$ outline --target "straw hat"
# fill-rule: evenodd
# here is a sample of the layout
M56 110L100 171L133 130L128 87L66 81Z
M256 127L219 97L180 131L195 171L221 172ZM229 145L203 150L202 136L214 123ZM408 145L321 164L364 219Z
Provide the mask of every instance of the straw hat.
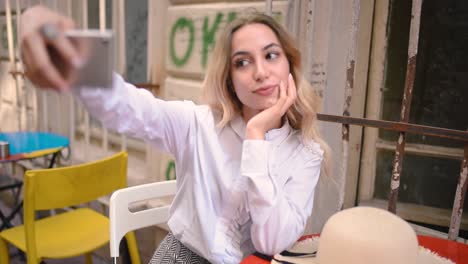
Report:
M446 264L454 263L447 259L443 258L428 250L419 246L415 232L408 223L397 216L385 210L368 207L356 207L338 212L329 219L325 225L320 237L305 240L297 243L289 251L274 256L272 263L285 263L283 261L294 263L325 264ZM291 256L295 253L310 253L302 257Z

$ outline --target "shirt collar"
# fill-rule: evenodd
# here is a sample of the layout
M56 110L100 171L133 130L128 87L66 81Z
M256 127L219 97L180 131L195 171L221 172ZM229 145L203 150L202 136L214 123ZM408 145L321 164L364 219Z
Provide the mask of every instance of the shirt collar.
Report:
M280 128L274 129L271 130L266 133L265 138L266 141L272 141L280 143L281 142L289 135L292 129L289 123L287 118L285 118L283 124ZM240 138L245 139L245 134L246 124L241 115L237 115L230 121L230 125L235 132Z

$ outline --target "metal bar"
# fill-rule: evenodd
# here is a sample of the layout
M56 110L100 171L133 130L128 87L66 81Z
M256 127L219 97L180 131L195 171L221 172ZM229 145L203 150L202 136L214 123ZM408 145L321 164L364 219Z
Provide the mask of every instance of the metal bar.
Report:
M272 15L272 0L266 0L265 3L265 13L270 16Z
M17 67L15 55L14 50L14 41L12 21L12 16L10 0L6 0L5 3L6 18L7 38L7 42L9 62L9 69L17 72ZM12 75L15 83L15 87L16 95L14 100L16 109L18 130L22 132L22 113L21 111L23 102L21 102L22 94L20 85L19 80L17 75Z
M82 28L84 29L88 29L88 0L83 0L82 3Z
M99 0L99 25L100 31L105 31L106 29L106 1L104 0ZM103 135L102 140L102 147L106 153L108 150L109 145L108 142L108 132L107 128L103 125L102 126Z
M113 3L113 9L118 9L114 13L113 19L114 23L114 31L116 32L117 38L116 40L118 44L117 46L116 55L117 67L119 74L124 75L126 72L126 28L125 24L126 20L125 13L125 0L120 0Z
M461 164L460 176L458 181L453 208L450 225L448 237L449 240L456 240L458 236L460 227L463 210L464 202L468 186L468 179L467 181L468 175L468 144L466 144L464 150L464 158Z
M353 4L353 11L351 27L349 39L350 43L349 48L347 52L347 70L346 74L345 95L343 110L343 116L350 116L350 111L352 95L354 86L355 74L356 49L357 45L357 36L359 25L360 0L355 0L351 3ZM349 143L349 124L343 123L342 126L342 148L341 179L346 179L348 167ZM344 199L345 187L344 182L340 187L339 207L342 207Z
M53 168L54 166L59 153L60 152L55 152L55 154L54 152L47 168Z
M413 0L412 5L412 12L410 30L407 66L405 84L405 88L402 103L400 118L402 122L408 122L413 91L415 75L419 36L421 9L423 0ZM388 210L391 212L396 213L396 205L398 198L398 194L400 182L400 177L402 169L406 136L405 132L400 132L395 153L395 157L393 163L393 168L391 182L391 187L388 204Z
M314 36L313 31L314 33L315 11L315 0L309 0L307 6L306 32L304 33L306 34L305 39L306 47L312 47L313 45ZM313 58L314 58L313 53L313 49L311 48L306 48L305 51L305 55L304 53L305 59L304 70L307 75L309 81L313 79L312 68L313 63L314 65Z
M90 135L90 129L91 131L90 124L90 119L89 114L85 109L84 114L84 123L85 129L84 133L85 143L85 157L89 157ZM83 0L82 18L83 26L82 24L83 29L88 29L88 0Z
M288 30L291 34L293 36L297 39L298 31L298 19L296 19L300 16L298 14L299 9L298 4L300 4L300 2L295 0L288 0L288 22L287 26Z
M12 24L12 18L10 4L10 0L7 0L5 3L6 16L7 36L8 50L10 66L11 67L16 71L16 67L13 67L15 63L14 52L14 45L13 33Z
M40 93L42 104L42 127L43 125L42 129L45 131L49 131L49 123L48 112L47 95L47 91L40 91Z
M14 76L14 77L17 82L20 93L21 99L20 98L21 106L21 119L24 123L24 130L30 130L29 124L27 116L27 102L26 91L25 80L22 75ZM17 34L16 35L16 43L18 43L15 48L16 48L17 54L21 54L20 36L21 13L21 8L20 1L16 0L15 3L16 30ZM15 69L22 69L21 60L16 61L15 57Z
M420 125L413 124L404 122L399 122L379 120L360 118L333 115L323 114L317 114L318 120L322 121L339 123L353 125L357 125L367 127L372 127L401 132L444 138L468 142L468 131L457 130L435 127Z
M101 31L105 31L106 29L106 1L104 0L99 0L99 28Z
M114 30L117 34L118 48L115 52L115 56L117 59L117 68L119 73L122 74L126 73L126 42L125 11L126 11L125 6L125 0L120 0L113 3L113 24ZM121 134L120 144L122 151L127 151L128 146L128 142L126 134Z
M75 102L72 96L70 95L69 95L65 98L68 100L69 110L69 121L70 119L69 126L69 131L68 131L70 142L70 149L74 149L76 137L75 139L76 122L75 117L76 116L75 109ZM72 5L71 0L66 1L66 13L68 17L72 17ZM72 154L71 150L69 154Z
M156 90L160 89L160 85L159 84L147 83L138 83L134 84L134 85L139 88L143 88L147 89L151 91L158 91Z

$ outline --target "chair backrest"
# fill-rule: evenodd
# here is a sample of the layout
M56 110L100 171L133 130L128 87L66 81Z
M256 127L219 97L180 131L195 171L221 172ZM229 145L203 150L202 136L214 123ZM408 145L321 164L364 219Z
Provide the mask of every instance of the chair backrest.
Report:
M115 258L119 256L119 245L121 240L128 232L142 228L167 222L169 215L169 205L141 210L142 211L132 212L129 209L131 204L142 201L173 195L175 194L177 189L175 180L159 182L124 188L113 193L110 200L110 211L109 215L110 219L110 251L111 257Z
M110 157L104 159L83 164L60 168L33 170L25 172L25 208L28 206L35 210L46 210L65 207L91 201L102 196L109 194L114 190L126 187L127 163L127 158L128 154L123 151Z
M127 175L127 160L128 154L125 152L121 152L109 157L101 160L79 165L60 168L32 170L26 172L24 182L24 217L26 237L28 252L35 251L35 211L40 210L46 210L76 205L94 200L102 196L107 195L118 189L126 187Z

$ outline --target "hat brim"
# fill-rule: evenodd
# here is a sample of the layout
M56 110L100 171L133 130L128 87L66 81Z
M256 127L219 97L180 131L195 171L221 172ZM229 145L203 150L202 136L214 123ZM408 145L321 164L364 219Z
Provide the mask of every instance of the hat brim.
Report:
M418 264L454 264L456 263L433 252L421 246L419 247L418 258Z
M442 257L436 253L429 250L419 245L418 258L416 264L454 264L456 263L446 258ZM280 264L279 260L280 261L286 261L291 263L300 264L320 264L315 257L290 257L284 256L280 254L276 254L270 263ZM312 240L304 241L300 248L301 252L307 251L308 252L313 252L317 250L318 246L318 239L314 239Z
M299 253L312 254L318 251L318 247L319 237L315 236L295 243L293 247L287 251L289 252L294 253ZM301 263L308 264L316 264L316 258L311 256L309 257L291 257L285 256L280 253L275 255L270 263L280 264L282 260L283 261L292 263L303 264Z

